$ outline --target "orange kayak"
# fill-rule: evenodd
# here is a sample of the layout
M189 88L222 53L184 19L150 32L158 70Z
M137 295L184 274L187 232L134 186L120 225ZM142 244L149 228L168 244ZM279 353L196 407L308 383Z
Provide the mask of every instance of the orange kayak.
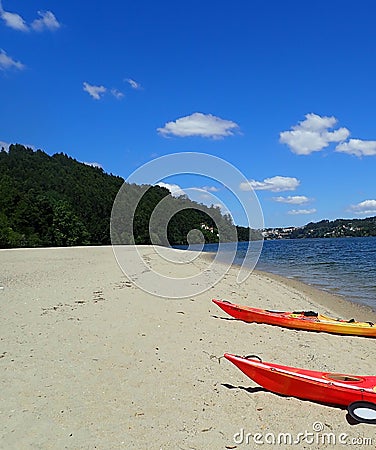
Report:
M376 325L371 322L358 322L352 319L348 321L333 318L310 311L283 312L275 311L271 311L234 304L227 301L213 299L212 301L228 314L237 319L247 322L253 322L274 325L301 330L318 331L346 335L354 335L368 337L376 337Z
M260 360L252 359L256 356L244 357L226 353L224 357L230 361L242 371L246 375L258 384L271 392L293 397L330 404L347 406L354 402L362 401L376 404L376 376L362 376L323 372L302 369L258 361Z

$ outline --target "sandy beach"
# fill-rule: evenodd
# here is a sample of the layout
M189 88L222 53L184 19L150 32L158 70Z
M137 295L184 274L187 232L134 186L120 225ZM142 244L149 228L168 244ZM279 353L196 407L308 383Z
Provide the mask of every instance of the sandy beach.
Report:
M261 389L234 366L220 357L226 352L238 354L257 354L265 361L315 370L375 376L376 342L372 339L291 330L230 320L210 299L217 298L260 308L284 310L315 310L337 317L376 321L375 313L296 281L256 271L241 284L237 283L238 268L233 267L214 287L183 299L157 297L141 288L121 271L111 247L57 248L0 250L0 301L1 315L0 368L1 374L0 447L4 449L187 449L279 448L269 441L280 433L290 433L294 438L300 433L313 433L316 441L278 447L306 449L343 448L360 448L376 448L376 426L351 423L345 409L277 395ZM153 247L138 247L128 247L126 258L136 266L139 256L151 269L157 269L171 277L187 273L205 273L211 261L205 256L188 263L174 264L156 254ZM332 433L337 443L326 442L323 433ZM260 434L263 445L254 442L253 435Z

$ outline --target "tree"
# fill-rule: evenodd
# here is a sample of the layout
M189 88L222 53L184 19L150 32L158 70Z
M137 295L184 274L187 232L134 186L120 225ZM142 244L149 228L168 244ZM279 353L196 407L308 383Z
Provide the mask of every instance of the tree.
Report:
M63 201L59 201L54 207L53 224L53 239L54 245L59 246L87 245L89 242L89 234L84 225L80 220L73 212L69 204Z

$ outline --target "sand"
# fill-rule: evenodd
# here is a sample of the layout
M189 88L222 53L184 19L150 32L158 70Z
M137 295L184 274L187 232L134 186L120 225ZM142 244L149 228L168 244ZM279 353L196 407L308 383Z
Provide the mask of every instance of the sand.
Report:
M235 266L214 286L183 299L160 298L138 287L137 268L141 257L150 272L153 267L170 276L201 272L207 274L210 261L203 257L186 264L172 264L156 255L152 247L128 248L126 258L134 262L135 272L131 283L118 266L111 247L0 250L0 312L1 328L0 355L0 447L4 449L167 449L296 448L303 449L346 448L344 441L351 444L350 448L376 448L376 426L362 424L353 424L344 409L277 395L260 388L221 356L226 352L241 354L258 354L263 360L315 370L375 375L376 340L291 330L230 320L210 299L217 298L268 309L312 309L339 317L373 320L373 313L306 285L274 275L255 272L242 284L237 283L238 270ZM301 434L312 433L298 444L277 446L280 433L289 433L294 440ZM158 291L158 285L149 287Z

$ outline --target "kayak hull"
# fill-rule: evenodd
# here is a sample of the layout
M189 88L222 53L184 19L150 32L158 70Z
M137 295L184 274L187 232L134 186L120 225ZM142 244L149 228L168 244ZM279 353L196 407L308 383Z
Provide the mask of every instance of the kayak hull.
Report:
M237 367L246 375L258 384L268 390L275 393L328 404L347 406L352 403L358 401L364 401L376 403L376 376L362 376L341 374L313 371L275 364L260 362L254 359L250 359L226 353L224 356Z
M294 313L296 312L287 312L271 311L235 304L225 301L213 299L212 301L224 311L236 319L251 323L251 322L268 324L273 325L296 329L321 332L325 332L344 335L351 335L367 337L376 337L376 325L366 322L347 321L334 319L320 314L308 316L304 315L304 312Z

